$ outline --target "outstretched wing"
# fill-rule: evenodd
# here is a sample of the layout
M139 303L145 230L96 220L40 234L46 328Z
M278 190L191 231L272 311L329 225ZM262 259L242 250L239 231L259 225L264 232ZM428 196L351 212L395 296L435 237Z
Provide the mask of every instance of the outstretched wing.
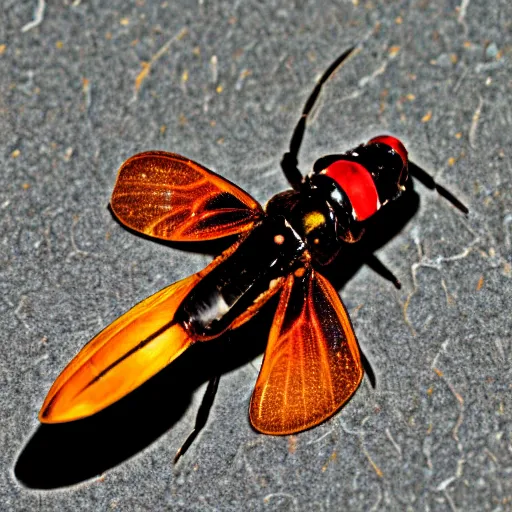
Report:
M289 276L283 288L271 330L263 363L250 403L250 420L255 429L266 434L283 435L301 431L321 423L340 408L356 390L363 376L363 370L356 338L347 313L337 293L328 280L310 268L297 270Z
M180 355L193 341L179 324L173 322L174 313L186 295L202 277L200 272L169 286L139 303L105 329L89 342L66 367L52 386L45 400L39 415L40 421L44 423L55 423L75 420L95 413L118 400L140 385Z
M203 241L216 239L248 231L263 214L262 208L251 196L235 185L197 163L177 154L155 151L137 154L128 159L120 168L111 201L112 209L120 221L128 227L153 237L173 241Z

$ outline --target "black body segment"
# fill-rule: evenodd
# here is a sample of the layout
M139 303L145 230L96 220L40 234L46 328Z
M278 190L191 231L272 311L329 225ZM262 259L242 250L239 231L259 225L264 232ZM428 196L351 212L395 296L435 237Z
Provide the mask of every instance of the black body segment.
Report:
M173 319L183 325L194 339L200 341L209 339L220 335L264 293L273 285L273 281L288 274L305 250L305 245L283 216L268 216L261 221L246 236L234 252L200 281L182 302Z
M353 208L349 198L343 189L331 178L323 174L312 174L309 178L311 186L319 192L326 200L333 210L335 215L335 225L338 244L342 241L352 243L360 239L363 232L362 224L354 219L352 215Z
M386 144L380 143L373 143L361 145L345 153L324 156L316 161L313 168L314 173L319 173L325 169L331 164L340 160L350 161L358 163L365 167L372 177L377 190L380 202L383 205L389 201L398 197L402 192L407 180L407 169L404 169L402 158L394 149Z
M324 191L312 186L308 178L300 192L286 191L273 197L266 206L266 210L269 215L281 215L285 217L304 242L313 261L321 265L328 264L336 255L340 248L340 242L337 231L337 216Z

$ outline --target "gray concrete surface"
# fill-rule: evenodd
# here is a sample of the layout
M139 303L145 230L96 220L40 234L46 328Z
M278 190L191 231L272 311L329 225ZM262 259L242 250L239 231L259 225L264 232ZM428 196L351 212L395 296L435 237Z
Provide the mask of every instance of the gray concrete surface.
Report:
M511 384L511 125L511 2L474 0L428 2L302 1L293 2L221 1L20 1L4 0L0 22L0 288L0 448L0 509L9 510L337 511L354 510L506 511L512 508ZM373 390L367 378L349 404L325 424L296 436L272 437L256 434L249 425L247 409L269 320L265 316L218 347L192 352L126 400L97 417L70 425L40 427L36 415L53 380L84 342L139 300L206 265L212 256L148 241L123 229L106 210L118 167L130 155L148 149L170 150L191 157L239 184L262 202L287 187L278 165L304 102L317 77L342 50L359 41L361 51L330 80L311 121L300 159L306 171L321 154L344 151L376 134L391 132L404 140L413 157L470 206L467 219L436 194L417 184L418 208L376 253L403 281L399 292L364 265L340 280L340 293L351 314L359 340L376 372L378 386ZM173 455L190 429L210 371L217 364L224 372L207 427L177 467L172 464Z

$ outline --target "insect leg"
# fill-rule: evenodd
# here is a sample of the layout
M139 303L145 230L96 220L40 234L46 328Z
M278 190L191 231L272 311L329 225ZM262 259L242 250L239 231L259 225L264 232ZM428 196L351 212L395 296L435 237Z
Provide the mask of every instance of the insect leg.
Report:
M218 387L220 379L220 375L216 375L210 379L201 404L198 410L194 427L185 441L176 453L174 460L174 464L176 464L180 458L184 455L202 429L204 428L208 419L210 410L212 406Z
M401 284L397 277L390 270L373 254L372 254L366 258L365 263L373 270L382 277L387 280L393 283L393 284L397 289L401 289Z
M316 85L305 104L300 118L295 128L290 142L289 151L284 154L280 164L287 179L293 188L297 191L302 181L302 176L298 168L298 155L305 130L307 118L313 107L321 91L323 85L336 70L349 56L356 47L352 47L347 50L334 61L324 73L318 81Z
M468 208L450 192L439 184L435 182L434 178L424 170L417 165L410 161L409 160L408 168L411 175L420 181L423 185L432 190L436 190L439 194L450 202L455 207L466 214L469 212Z
M371 386L375 389L376 385L376 378L375 373L369 361L364 353L360 347L360 352L361 362L365 372L369 380Z

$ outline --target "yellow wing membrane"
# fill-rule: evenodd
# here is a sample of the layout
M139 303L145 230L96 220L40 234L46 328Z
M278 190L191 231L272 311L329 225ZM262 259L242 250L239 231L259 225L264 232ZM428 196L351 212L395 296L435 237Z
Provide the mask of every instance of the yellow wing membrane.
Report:
M93 414L115 402L136 388L166 366L183 352L193 342L181 326L172 321L175 312L188 292L192 289L201 278L198 273L165 288L139 303L101 332L86 345L68 365L53 384L45 400L39 415L40 421L44 423L55 423L71 421Z

